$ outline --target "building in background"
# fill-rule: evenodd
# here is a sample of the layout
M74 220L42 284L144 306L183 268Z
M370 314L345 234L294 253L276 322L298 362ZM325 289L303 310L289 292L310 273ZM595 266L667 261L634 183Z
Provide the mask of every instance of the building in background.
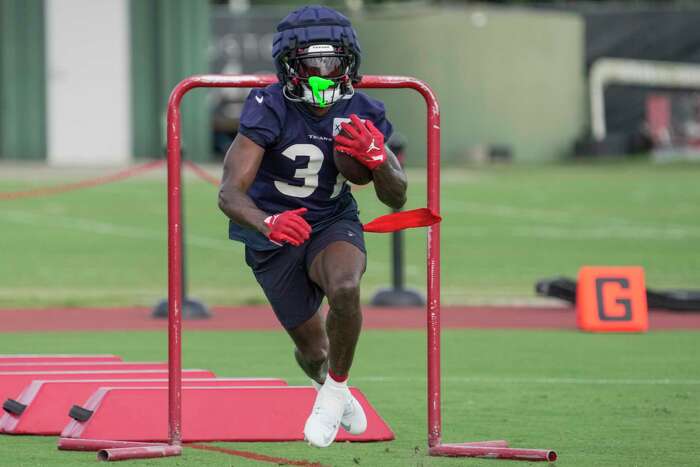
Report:
M164 114L170 89L182 78L197 73L255 73L275 71L270 58L271 37L276 23L293 7L281 1L210 0L0 0L0 160L45 160L54 165L123 165L136 158L162 157L164 150ZM509 5L432 2L389 2L349 0L327 3L340 8L352 18L364 50L362 74L409 74L430 82L440 98L443 116L443 158L446 163L459 163L490 146L501 148L519 162L557 161L571 154L575 140L590 134L587 73L595 57L609 56L697 62L699 36L694 25L700 17L700 7L637 6L633 11L620 3L606 8L572 3L527 7L527 1ZM642 131L659 144L685 139L697 142L698 108L693 92L611 87L607 89L605 114L611 133L637 138ZM220 158L236 132L245 90L194 91L183 102L184 156L204 162ZM375 90L387 104L389 116L408 138L409 147L424 147L422 104L419 96L406 92ZM421 151L412 151L411 165L423 164Z
M70 0L0 0L0 160L45 160L54 165L124 165L136 157L162 157L164 145L164 112L169 92L181 78L194 73L206 73L209 69L208 50L210 37L208 0ZM208 160L211 153L210 117L205 94L194 93L186 99L183 108L183 139L188 156L198 160Z

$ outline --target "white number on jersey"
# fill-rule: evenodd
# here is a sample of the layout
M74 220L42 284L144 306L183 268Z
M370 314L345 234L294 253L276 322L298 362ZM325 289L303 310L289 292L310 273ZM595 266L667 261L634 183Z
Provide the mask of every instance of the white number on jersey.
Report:
M293 161L298 157L303 156L309 157L309 161L306 167L295 170L294 178L299 178L304 180L304 185L300 186L292 185L288 183L279 181L274 182L275 187L282 193L288 196L300 198L305 198L311 195L318 187L319 179L318 174L321 169L324 158L323 152L316 146L312 144L295 144L285 149L281 154ZM339 172L330 198L333 198L339 195L346 180Z
M310 196L318 186L318 173L321 169L324 157L323 152L316 146L312 144L295 144L285 149L281 154L293 161L298 157L303 156L309 157L309 161L306 167L295 170L294 178L304 179L304 186L297 186L279 181L274 182L276 188L282 193L288 196L303 198Z

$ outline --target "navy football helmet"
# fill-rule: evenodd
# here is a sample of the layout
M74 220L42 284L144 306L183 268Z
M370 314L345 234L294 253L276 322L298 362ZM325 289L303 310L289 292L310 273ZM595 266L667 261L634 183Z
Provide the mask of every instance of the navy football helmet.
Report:
M303 102L315 107L324 107L340 100L350 98L354 93L353 83L357 83L361 79L358 73L361 51L357 36L348 18L333 9L320 6L307 6L292 12L280 22L273 40L273 56L279 79L282 84L285 97L293 101ZM309 81L314 76L330 80L323 88L314 88Z

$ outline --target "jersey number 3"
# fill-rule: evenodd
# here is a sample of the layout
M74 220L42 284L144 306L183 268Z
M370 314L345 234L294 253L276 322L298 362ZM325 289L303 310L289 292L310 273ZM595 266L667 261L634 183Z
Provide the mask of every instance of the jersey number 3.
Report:
M294 174L294 178L303 179L303 185L299 186L279 181L274 182L275 187L283 194L294 197L301 198L309 197L318 188L319 182L319 175L324 159L324 155L321 149L312 144L295 144L285 149L281 154L293 161L298 157L308 157L309 161L306 167L297 169ZM332 193L330 197L333 198L339 195L345 182L345 178L339 173Z

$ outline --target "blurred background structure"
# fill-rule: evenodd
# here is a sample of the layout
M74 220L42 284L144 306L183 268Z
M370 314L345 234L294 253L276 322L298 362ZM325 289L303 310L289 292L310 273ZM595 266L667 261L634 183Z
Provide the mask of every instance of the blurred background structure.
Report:
M700 83L693 81L700 55L700 6L693 2L539 2L379 1L347 0L322 2L348 13L359 33L364 53L361 72L368 74L407 74L424 79L436 88L443 110L443 157L447 164L481 160L494 156L519 162L559 161L572 155L641 153L650 151L678 153L700 145ZM236 0L0 0L0 160L45 161L55 166L124 165L135 159L161 157L164 145L163 114L168 93L181 78L194 73L254 73L274 71L270 56L271 39L276 23L299 2ZM184 111L184 140L188 158L199 161L219 160L235 134L245 90L223 90L214 92L198 91L186 99ZM604 135L595 132L595 106L590 72L602 58L628 59L690 65L687 70L674 70L650 84L612 80L602 91ZM385 90L377 93L387 102L389 116L408 138L408 147L423 147L422 121L413 117L423 110L417 97ZM407 164L422 165L423 155L414 150ZM640 72L647 77L661 73L653 66Z

